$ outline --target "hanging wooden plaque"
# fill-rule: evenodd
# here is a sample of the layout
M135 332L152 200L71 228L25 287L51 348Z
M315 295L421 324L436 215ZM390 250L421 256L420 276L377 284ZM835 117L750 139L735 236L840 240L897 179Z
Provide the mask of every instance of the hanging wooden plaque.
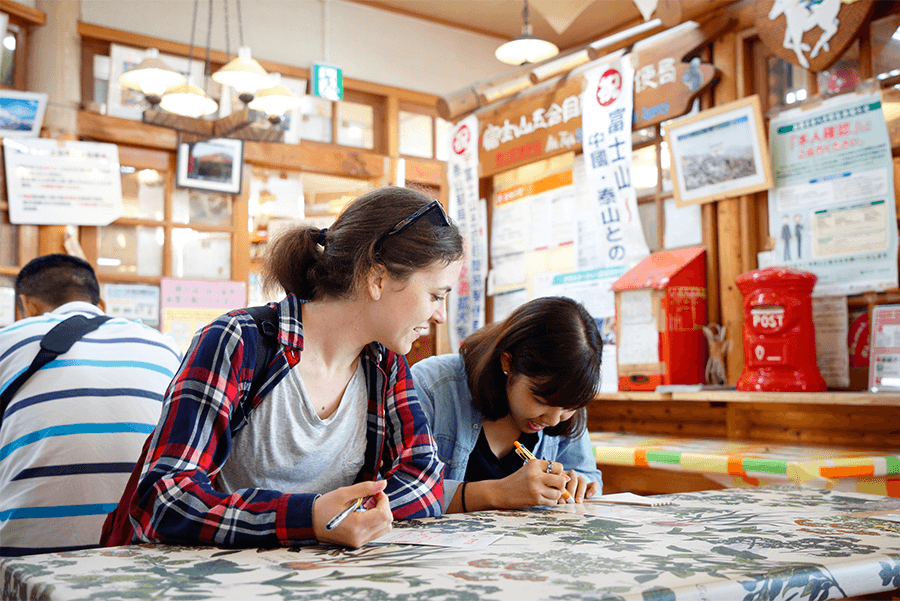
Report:
M770 51L784 60L815 72L826 70L839 58L856 38L861 27L867 23L874 7L874 0L758 0L756 4L756 26L761 40Z

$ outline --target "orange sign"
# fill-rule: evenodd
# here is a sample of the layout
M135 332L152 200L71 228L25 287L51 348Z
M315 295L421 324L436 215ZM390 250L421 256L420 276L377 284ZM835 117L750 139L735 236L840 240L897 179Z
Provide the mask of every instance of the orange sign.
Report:
M529 97L507 103L495 110L479 115L480 142L479 153L482 178L540 158L545 158L581 148L581 108L580 99L584 77L566 78L559 86Z

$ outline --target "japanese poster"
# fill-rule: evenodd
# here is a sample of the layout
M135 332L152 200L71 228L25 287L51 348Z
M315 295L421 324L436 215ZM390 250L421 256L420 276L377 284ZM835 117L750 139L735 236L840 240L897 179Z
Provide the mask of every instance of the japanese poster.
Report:
M118 147L113 144L73 141L62 142L51 139L19 139L3 138L10 222L15 224L68 225L107 225L122 216L122 194Z
M247 302L247 283L234 281L190 280L182 279L162 278L160 290L161 302L161 331L173 336L183 351L187 351L195 333L220 316L234 309L245 307Z
M465 256L458 283L449 295L448 310L449 334L451 350L456 351L464 338L485 324L485 281L487 268L486 215L486 204L478 195L478 119L473 115L462 120L453 127L449 140L450 148L448 153L449 207L449 216L459 228L463 238Z
M586 187L588 201L593 207L589 214L598 222L600 251L596 255L598 262L593 268L635 264L649 254L639 218L635 191L631 182L632 142L631 131L633 104L633 69L630 58L626 56L586 72L582 106L583 154L586 171Z
M769 191L769 232L775 243L774 260L778 264L814 273L818 276L814 296L847 295L867 290L883 290L898 286L896 214L890 142L878 92L846 94L826 100L813 108L788 110L770 121L770 141L775 187Z
M121 317L133 320L138 320L147 326L157 327L159 322L160 290L158 286L138 284L105 284L103 297L106 305L106 314L112 317Z

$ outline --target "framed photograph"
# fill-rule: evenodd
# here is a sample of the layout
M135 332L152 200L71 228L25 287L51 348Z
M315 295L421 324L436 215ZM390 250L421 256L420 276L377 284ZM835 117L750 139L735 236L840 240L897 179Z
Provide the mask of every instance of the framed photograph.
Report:
M111 44L110 48L109 67L107 90L107 114L118 117L141 121L144 110L149 106L140 92L121 87L119 83L119 77L125 72L140 64L146 56L146 51L142 49L115 44ZM186 58L160 53L159 58L165 62L170 68L180 73L191 80L193 84L203 87L204 83L203 73L204 67L204 61L200 60L188 61ZM95 79L103 75L94 72ZM211 96L216 97L211 91L207 90Z
M191 144L179 143L177 161L176 186L216 191L231 194L240 194L242 183L243 151L243 140L219 138Z
M4 138L11 137L21 138L26 137L39 137L48 99L48 94L44 93L22 92L10 90L0 90L0 137Z
M748 194L771 188L773 181L758 95L754 95L734 102L674 120L667 125L665 137L671 156L671 169L675 202L679 207Z

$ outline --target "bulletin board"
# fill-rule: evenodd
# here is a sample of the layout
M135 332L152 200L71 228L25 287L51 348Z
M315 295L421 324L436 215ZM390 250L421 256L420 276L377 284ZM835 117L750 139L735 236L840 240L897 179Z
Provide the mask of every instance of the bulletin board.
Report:
M494 190L490 247L491 267L489 295L493 293L493 321L500 321L518 306L537 296L534 289L534 276L545 273L572 271L575 265L574 229L576 225L574 204L576 196L573 181L574 152L535 162L494 176L493 186Z

